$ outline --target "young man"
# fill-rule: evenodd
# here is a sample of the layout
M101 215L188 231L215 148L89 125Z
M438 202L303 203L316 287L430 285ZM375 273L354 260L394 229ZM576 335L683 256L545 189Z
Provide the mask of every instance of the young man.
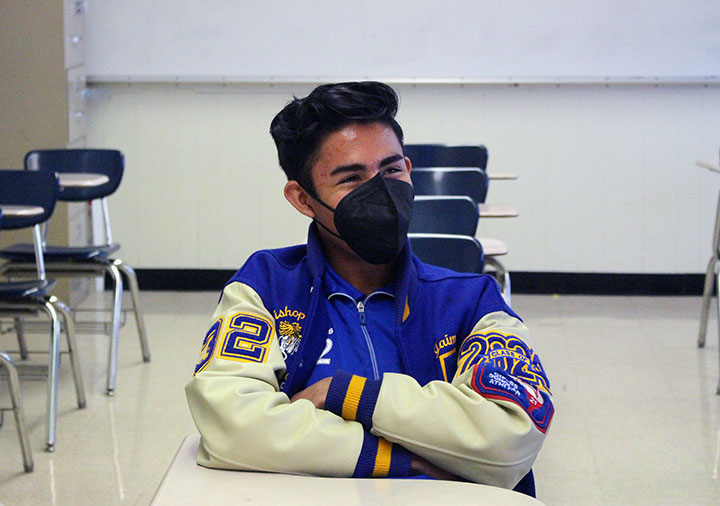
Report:
M364 82L320 86L304 99L294 99L274 119L270 128L286 176L285 197L298 211L312 219L306 245L255 252L225 287L191 382L185 387L191 412L202 437L197 463L212 468L255 470L347 477L401 477L420 475L449 479L458 478L535 493L530 470L554 413L549 384L524 323L503 301L493 278L475 274L463 274L423 264L412 253L406 236L413 203L410 160L403 155L403 133L395 118L398 97L387 84Z

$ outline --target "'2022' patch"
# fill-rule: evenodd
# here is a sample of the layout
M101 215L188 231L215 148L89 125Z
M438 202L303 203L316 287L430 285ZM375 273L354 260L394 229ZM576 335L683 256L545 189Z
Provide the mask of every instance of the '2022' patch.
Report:
M490 363L485 362L475 365L472 383L472 388L485 398L510 401L520 406L529 416L535 425L542 433L546 433L554 413L554 408L551 397L544 391L514 376Z

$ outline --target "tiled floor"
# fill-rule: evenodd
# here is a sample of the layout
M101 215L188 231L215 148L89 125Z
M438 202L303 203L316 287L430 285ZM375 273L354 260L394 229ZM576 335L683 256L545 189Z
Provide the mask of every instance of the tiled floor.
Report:
M720 438L720 396L714 395L718 379L718 343L714 315L706 349L696 349L700 299L694 298L513 296L514 307L529 324L552 384L557 412L546 443L535 465L540 500L549 505L719 505L720 497L718 478L718 442ZM113 399L104 395L107 337L79 334L80 354L88 397L88 408L77 410L67 362L63 363L60 388L57 450L52 455L42 451L44 431L45 382L21 381L35 462L35 473L23 474L13 418L7 413L0 434L0 505L75 505L148 504L183 436L194 431L182 388L190 377L217 293L142 293L153 361L143 365L132 317L122 329L117 394ZM0 386L0 405L9 404L4 381ZM0 348L12 348L11 335L1 335ZM42 349L48 340L40 334L32 340Z

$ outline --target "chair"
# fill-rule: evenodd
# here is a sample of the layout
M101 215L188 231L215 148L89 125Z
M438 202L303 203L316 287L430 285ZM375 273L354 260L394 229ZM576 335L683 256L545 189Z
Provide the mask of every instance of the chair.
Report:
M408 235L412 250L423 262L461 272L482 273L484 257L482 247L479 241L473 237L447 234L413 233Z
M0 316L13 318L18 335L21 356L25 358L28 354L24 336L19 323L22 319L44 313L50 318L51 324L50 356L48 366L48 386L46 418L46 451L54 451L56 436L58 377L60 362L60 315L63 320L68 349L65 353L69 356L79 408L85 408L86 402L82 377L79 362L75 355L76 347L74 322L72 314L65 304L49 293L56 283L46 278L44 259L42 254L40 224L48 220L52 214L59 194L58 178L56 174L47 172L35 172L12 170L0 170L0 205L23 206L39 210L36 214L11 216L5 214L0 225L1 229L18 229L32 227L34 239L36 279L0 282Z
M477 168L457 168L444 166L433 168L420 168L411 170L411 177L415 190L415 195L467 195L477 203L484 203L488 188L488 179L484 170Z
M456 235L474 236L477 230L478 220L477 206L474 200L467 196L455 195L417 195L414 202L412 219L409 228L409 233L451 234Z
M713 236L711 245L712 249L712 254L708 262L704 282L701 317L699 334L697 345L701 348L705 346L709 315L710 305L714 287L716 287L718 294L717 306L718 308L718 332L720 337L720 193L718 196ZM695 162L698 166L709 170L716 173L720 173L720 166L705 162ZM716 394L720 396L720 378L716 390Z
M441 195L452 195L457 194L471 196L478 204L478 211L481 217L498 218L510 218L519 216L517 210L510 206L502 206L485 204L488 190L489 178L484 170L476 167L439 167L413 169L411 177L416 188L416 194Z
M404 149L405 154L412 162L414 167L475 167L483 170L487 170L488 155L488 151L486 147L482 145L465 145L449 146L441 144L405 144Z
M462 272L472 272L479 273L483 271L484 259L483 246L474 236L477 227L478 219L475 202L468 196L417 196L414 201L413 212L408 235L414 253L424 262Z
M416 203L413 213L422 212L417 210L417 206L430 206L434 204L422 203L418 200L420 196L466 196L474 201L474 214L478 215L478 202L485 198L488 182L486 173L482 169L474 168L423 168L411 170L411 178L415 189ZM498 281L508 303L511 301L511 286L509 273L497 258L508 253L507 247L502 240L491 238L478 238L484 250L484 264L493 268L495 277ZM454 233L450 227L457 226L452 222L456 219L443 220L441 228L434 227L427 229L430 225L427 220L441 220L442 213L436 210L431 210L426 213L423 232ZM466 234L475 236L477 226L477 217L474 222L476 228ZM446 214L453 218L455 210Z
M47 262L46 267L48 272L55 276L86 277L95 277L108 275L112 283L113 291L110 325L110 343L108 356L107 395L113 395L116 387L118 343L122 309L123 274L130 289L142 354L144 362L150 362L150 354L142 311L140 305L138 284L134 270L122 261L110 256L120 248L119 244L113 243L108 212L107 199L119 186L124 171L124 157L120 151L99 149L59 149L32 151L25 156L25 170L59 173L61 184L60 201L84 201L101 200L106 240L105 244L88 246L42 246ZM0 251L0 256L9 260L0 268L0 272L31 272L32 244L17 244ZM63 179L83 174L87 175L100 174L107 177L108 182L94 186L87 186L63 183Z
M416 196L414 202L413 215L409 229L409 235L412 244L415 238L420 234L430 235L437 234L447 234L474 237L478 221L475 202L467 196ZM474 270L474 261L469 262L470 267L463 267L463 271L471 268L470 272L483 272L482 266L486 263L491 264L495 269L496 278L501 286L506 302L511 303L510 279L509 275L502 265L489 255L497 256L507 254L507 248L501 240L483 238L480 241L483 258L480 270ZM442 245L439 250L423 253L424 257L417 255L422 259L428 258L427 262L447 266L449 261L439 258L451 253L444 252ZM421 251L433 247L420 245ZM431 243L427 238L424 242Z
M25 472L32 472L34 468L33 460L26 429L24 411L20 394L17 370L10 356L0 350L0 367L6 368L9 392L11 401L11 408L0 408L0 427L2 427L4 420L4 412L7 410L12 410L15 418L15 422L22 454ZM0 207L0 230L2 223L2 210Z
M488 149L482 145L460 145L450 146L442 144L406 144L404 147L405 155L409 157L415 168L436 168L443 167L466 168L478 168L485 172L487 171L488 157ZM476 199L480 206L481 217L506 218L518 217L518 213L515 208L508 206L486 205L485 201L487 194L489 180L494 178L501 179L516 179L514 174L498 174L493 177L486 174L486 181L484 187L484 192L481 199Z

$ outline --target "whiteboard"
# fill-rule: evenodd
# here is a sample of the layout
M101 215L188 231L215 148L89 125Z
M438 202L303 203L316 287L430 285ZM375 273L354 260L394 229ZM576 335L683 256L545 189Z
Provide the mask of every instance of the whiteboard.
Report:
M394 81L520 82L634 80L703 82L720 80L720 0L425 0L88 0L86 30L86 69L90 81L159 80L251 81L317 81L367 78Z

